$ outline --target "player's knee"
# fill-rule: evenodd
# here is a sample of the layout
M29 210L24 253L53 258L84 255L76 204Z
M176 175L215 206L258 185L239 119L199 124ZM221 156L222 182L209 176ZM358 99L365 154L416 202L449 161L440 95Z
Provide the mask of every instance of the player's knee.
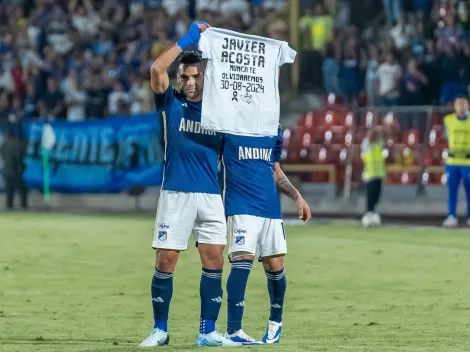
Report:
M263 266L265 271L279 271L283 269L284 267L284 256L283 254L281 255L271 256L267 257L263 257L262 260Z
M179 251L163 249L157 249L156 254L156 268L161 271L164 272L173 272L175 268L179 255Z
M214 270L218 270L223 268L224 259L223 257L224 245L203 244L199 243L198 248L201 259L201 263L204 268Z
M246 252L235 252L230 254L231 261L234 262L242 260L249 260L254 261L255 257L254 255Z

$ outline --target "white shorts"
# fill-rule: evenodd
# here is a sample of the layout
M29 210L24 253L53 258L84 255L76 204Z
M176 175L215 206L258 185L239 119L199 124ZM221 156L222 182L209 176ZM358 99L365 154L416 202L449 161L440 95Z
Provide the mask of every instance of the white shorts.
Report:
M151 247L156 248L180 250L186 250L191 233L193 233L194 239L199 243L226 245L227 237L225 216L223 203L220 195L214 194L187 192L168 191L162 190L160 194L156 218L153 243Z
M229 238L229 258L232 259L237 256L249 254L257 256L264 257L283 254L287 254L287 247L284 226L282 219L271 219L248 215L235 215L228 217L228 225L227 223Z

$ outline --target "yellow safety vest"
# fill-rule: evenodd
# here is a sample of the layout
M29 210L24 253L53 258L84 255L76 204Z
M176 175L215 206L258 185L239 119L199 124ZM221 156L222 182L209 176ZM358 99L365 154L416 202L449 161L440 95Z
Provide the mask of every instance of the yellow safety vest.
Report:
M363 177L365 181L376 178L382 178L386 176L385 160L383 154L383 143L371 143L367 151L363 151L363 157L362 155L364 166Z
M332 32L332 21L331 17L327 16L314 17L312 24L312 44L314 49L318 50L322 50L328 40L330 40Z
M463 121L458 119L457 115L454 113L445 116L444 123L447 132L449 153L447 158L446 163L450 165L459 165L466 166L470 165L470 117Z

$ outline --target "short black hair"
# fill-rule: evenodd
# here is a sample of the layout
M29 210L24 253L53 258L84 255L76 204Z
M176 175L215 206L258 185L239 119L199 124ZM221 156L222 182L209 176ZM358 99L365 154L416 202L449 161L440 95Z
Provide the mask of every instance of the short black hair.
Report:
M468 95L463 92L459 92L456 96L454 100L454 101L458 99L466 99L468 102L469 98Z
M203 61L202 54L200 51L185 51L180 54L178 58L178 62L181 64L195 64L200 63Z

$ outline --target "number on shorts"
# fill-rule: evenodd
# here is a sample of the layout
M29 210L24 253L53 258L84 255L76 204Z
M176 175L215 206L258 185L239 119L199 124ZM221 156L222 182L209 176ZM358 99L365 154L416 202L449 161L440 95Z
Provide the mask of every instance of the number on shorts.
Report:
M283 234L285 240L286 238L285 230L283 222L281 222L281 223Z

